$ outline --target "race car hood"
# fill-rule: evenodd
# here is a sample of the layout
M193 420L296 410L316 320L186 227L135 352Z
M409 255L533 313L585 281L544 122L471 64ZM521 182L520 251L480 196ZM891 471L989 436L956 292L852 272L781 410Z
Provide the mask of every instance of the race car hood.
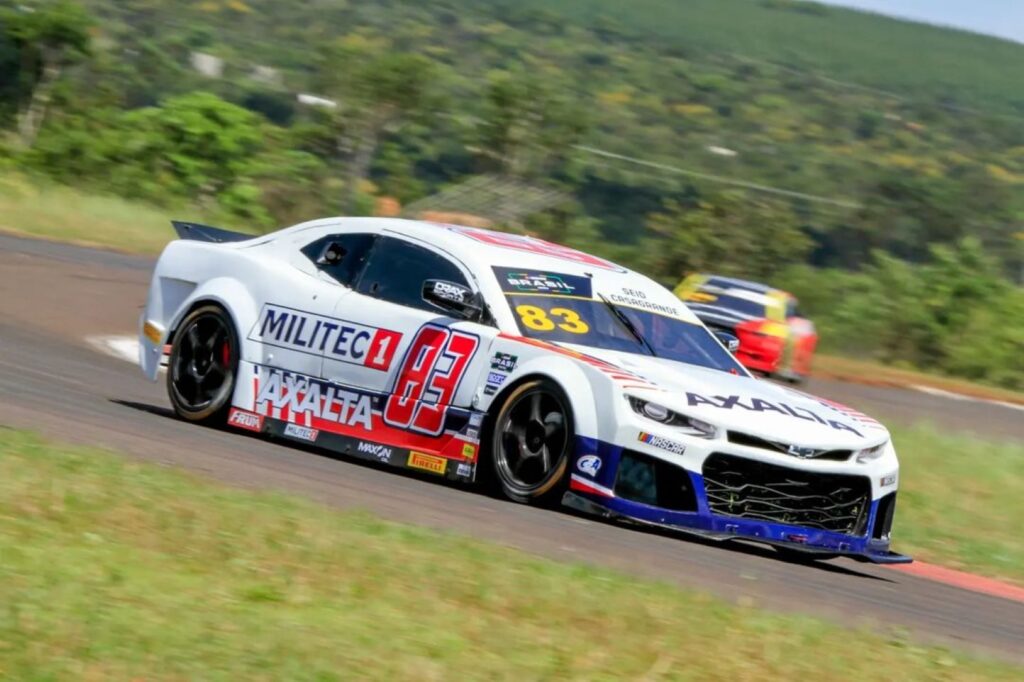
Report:
M644 379L652 387L643 389L635 385L625 391L631 395L660 404L680 414L706 421L717 426L770 440L791 443L806 447L833 449L860 449L880 444L888 438L887 430L875 420L851 408L764 380L712 370L663 359L589 349L587 353Z

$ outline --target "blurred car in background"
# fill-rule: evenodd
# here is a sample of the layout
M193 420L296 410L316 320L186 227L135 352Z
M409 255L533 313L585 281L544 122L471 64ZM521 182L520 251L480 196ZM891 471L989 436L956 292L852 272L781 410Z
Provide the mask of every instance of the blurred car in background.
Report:
M740 343L736 357L748 370L799 384L809 375L818 337L813 323L799 314L797 298L787 292L751 281L706 274L693 274L682 280L675 290L676 295L713 331L725 331L736 336Z

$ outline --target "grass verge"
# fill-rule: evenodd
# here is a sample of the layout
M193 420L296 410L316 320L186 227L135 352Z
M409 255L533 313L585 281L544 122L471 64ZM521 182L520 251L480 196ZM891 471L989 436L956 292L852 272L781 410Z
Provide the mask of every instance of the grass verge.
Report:
M944 434L934 427L922 425L915 428L892 428L892 434L901 463L900 482L893 539L895 549L918 559L1008 580L1024 586L1024 540L1019 531L1020 520L1024 518L1024 442L987 442L974 436Z
M772 614L599 569L553 562L446 534L380 521L360 513L338 513L295 498L227 489L178 472L131 462L102 452L49 444L28 433L0 431L0 621L0 677L11 679L418 679L789 679L810 674L827 679L909 679L1019 679L1024 670L937 648L914 646L901 637L845 629L808 618Z
M156 254L175 236L169 220L175 217L202 219L196 209L185 209L180 214L143 203L110 196L94 194L12 173L0 174L0 230L17 234L90 246L97 246L131 253Z
M876 362L819 354L814 357L813 375L817 377L835 379L848 382L872 385L900 387L924 386L981 399L994 400L1024 405L1024 393L992 386L974 383L967 380L927 373L917 370L894 367Z

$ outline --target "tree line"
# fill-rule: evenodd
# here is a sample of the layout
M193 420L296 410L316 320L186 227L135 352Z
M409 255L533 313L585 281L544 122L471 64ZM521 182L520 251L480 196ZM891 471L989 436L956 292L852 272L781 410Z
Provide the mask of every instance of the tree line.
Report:
M671 284L691 270L707 270L789 283L826 319L854 298L824 284L841 282L859 290L899 270L917 286L939 285L931 276L946 255L978 251L989 269L962 274L1004 284L968 301L985 309L1020 293L1010 282L1024 270L1024 122L1010 117L987 118L926 100L896 100L867 88L842 88L792 69L653 38L605 17L567 22L558 1L539 11L525 5L448 0L408 3L392 0L333 0L288 5L262 0L161 1L157 0L27 0L0 10L0 124L8 132L0 145L0 166L168 207L190 203L228 223L263 230L323 214L389 212L485 173L559 192L565 201L503 229L524 230L605 255ZM985 327L939 311L911 335L914 351L863 341L859 351L956 372L978 374L963 357L924 341L928 333ZM220 64L220 76L204 75L192 65L199 54ZM837 318L835 347L854 353ZM317 95L321 106L302 105L297 93ZM994 369L978 378L1013 384ZM818 290L836 293L831 306L814 295ZM748 189L755 184L786 190L775 194ZM609 151L605 157L585 152L591 146ZM673 174L662 165L700 173ZM712 178L742 179L739 187ZM994 335L979 333L972 345Z

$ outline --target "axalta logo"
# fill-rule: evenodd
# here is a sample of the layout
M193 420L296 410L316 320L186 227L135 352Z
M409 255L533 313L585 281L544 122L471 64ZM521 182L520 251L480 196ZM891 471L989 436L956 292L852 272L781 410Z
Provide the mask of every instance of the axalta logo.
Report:
M263 416L238 409L232 408L229 414L228 423L229 425L256 432L261 432L263 424Z
M577 469L582 472L592 477L596 477L602 465L602 462L601 458L595 455L585 455L577 460Z
M326 420L348 426L359 427L367 431L372 430L373 405L371 397L302 375L268 368L261 373L256 403L265 414L271 409L286 411L297 421L307 421L311 418Z
M447 460L444 458L435 456L415 451L411 451L408 458L407 463L409 467L415 468L442 475L446 472Z
M863 438L863 434L847 424L838 420L826 419L809 409L802 407L796 407L782 402L774 403L758 398L750 398L749 404L742 402L742 397L737 395L707 397L689 391L686 395L689 407L705 405L721 409L731 410L737 408L747 411L762 412L774 412L785 416L818 423L829 426L833 429L847 431Z
M250 340L310 354L321 355L329 359L360 365L383 371L389 368L402 336L399 332L375 328L269 304L264 306L259 319L249 335Z
M392 448L383 445L364 441L360 441L357 447L359 453L370 455L382 462L389 462L392 454Z
M291 437L310 442L315 442L319 434L319 430L291 423L285 427L284 434Z

